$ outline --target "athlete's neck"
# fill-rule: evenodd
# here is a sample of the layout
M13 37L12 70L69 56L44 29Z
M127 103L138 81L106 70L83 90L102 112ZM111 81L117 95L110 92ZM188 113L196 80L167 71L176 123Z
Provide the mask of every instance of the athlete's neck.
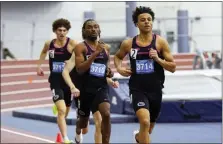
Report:
M86 39L85 41L90 45L94 47L95 48L97 46L98 42L98 40L93 41Z
M60 46L62 46L66 43L67 39L67 37L66 37L62 39L56 39L55 43Z
M148 32L146 33L140 32L139 36L138 34L139 39L143 42L147 42L151 40L152 38L152 32Z

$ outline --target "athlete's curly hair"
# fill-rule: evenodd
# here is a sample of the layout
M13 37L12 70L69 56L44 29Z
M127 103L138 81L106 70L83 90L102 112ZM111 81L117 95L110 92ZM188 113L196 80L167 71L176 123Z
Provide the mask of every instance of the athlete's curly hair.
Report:
M61 18L56 20L55 20L52 25L52 28L53 32L57 30L57 28L61 27L65 27L68 31L71 27L70 21L66 19Z
M155 18L155 14L150 7L149 7L139 6L141 7L136 7L135 11L133 11L132 18L133 21L136 27L136 23L138 22L138 17L140 14L147 13L151 15L152 16L152 20L153 22Z

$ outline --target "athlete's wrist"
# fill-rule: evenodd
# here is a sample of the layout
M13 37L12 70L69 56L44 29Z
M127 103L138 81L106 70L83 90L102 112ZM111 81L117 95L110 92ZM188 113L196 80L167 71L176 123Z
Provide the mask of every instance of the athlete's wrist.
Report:
M109 85L111 85L111 87L114 83L114 82L111 78L109 81Z
M73 84L71 87L70 85L70 90L72 90L76 88Z
M153 59L158 63L161 62L162 59L158 57Z

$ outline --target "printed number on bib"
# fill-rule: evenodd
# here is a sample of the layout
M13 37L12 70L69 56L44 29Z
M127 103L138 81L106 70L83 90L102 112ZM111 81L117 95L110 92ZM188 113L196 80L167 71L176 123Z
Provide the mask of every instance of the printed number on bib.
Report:
M90 74L94 76L100 77L104 77L105 73L106 67L104 64L96 63L92 63L90 69Z
M137 74L146 74L154 72L154 62L151 58L151 60L136 60L136 70Z
M137 54L138 50L137 49L133 49L132 47L130 54L130 55L132 59L136 59Z
M62 73L62 72L64 68L65 63L63 62L53 62L53 70L51 71L58 73Z
M50 58L54 58L54 50L49 50L49 54Z

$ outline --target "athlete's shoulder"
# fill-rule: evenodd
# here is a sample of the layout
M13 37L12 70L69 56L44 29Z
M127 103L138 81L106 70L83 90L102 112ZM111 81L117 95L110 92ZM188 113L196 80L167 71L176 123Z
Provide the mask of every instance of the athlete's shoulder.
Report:
M79 52L83 51L82 52L86 50L86 46L83 40L82 42L78 42L76 45L75 50L77 51L81 51Z
M159 48L161 52L164 48L165 49L169 47L168 41L163 37L159 35L156 35L156 46L158 50Z
M75 46L81 47L85 47L85 45L84 41L80 41L82 42L77 42L77 45Z
M124 39L123 42L128 43L132 43L133 39L133 37L128 37Z
M74 46L78 44L78 41L70 38L70 42L69 43Z
M46 40L45 42L45 46L48 47L49 47L51 43L53 40Z
M121 46L126 47L131 47L132 45L133 38L127 38L123 40L121 44Z
M111 45L107 43L105 43L106 48L109 49L110 49Z
M156 35L156 39L157 41L162 43L166 41L167 40L163 37L157 34L154 35Z

